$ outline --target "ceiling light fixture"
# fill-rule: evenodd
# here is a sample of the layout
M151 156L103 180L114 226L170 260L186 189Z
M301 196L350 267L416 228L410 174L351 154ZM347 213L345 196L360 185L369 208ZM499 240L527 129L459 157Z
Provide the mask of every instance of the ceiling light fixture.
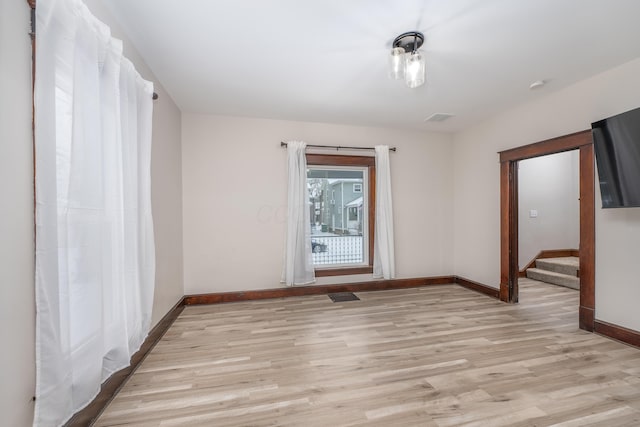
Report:
M417 88L425 83L426 66L425 55L418 49L424 44L424 36L421 32L411 31L402 34L395 38L389 58L389 76L395 79L404 79L407 86L411 88Z

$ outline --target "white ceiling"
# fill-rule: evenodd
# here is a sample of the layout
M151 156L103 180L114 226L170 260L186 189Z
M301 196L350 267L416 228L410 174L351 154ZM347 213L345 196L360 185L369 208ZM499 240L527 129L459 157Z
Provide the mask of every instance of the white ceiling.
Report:
M107 0L107 4L153 72L183 112L191 112L321 122L397 127L448 132L461 130L498 112L549 93L640 56L640 0L241 0ZM403 82L387 78L387 56L393 39L400 33L416 29L424 33L426 40L423 49L427 57L427 84L417 89L408 89ZM423 123L432 113L448 113L456 116L442 123ZM532 91L528 87L534 80L545 80L549 84Z

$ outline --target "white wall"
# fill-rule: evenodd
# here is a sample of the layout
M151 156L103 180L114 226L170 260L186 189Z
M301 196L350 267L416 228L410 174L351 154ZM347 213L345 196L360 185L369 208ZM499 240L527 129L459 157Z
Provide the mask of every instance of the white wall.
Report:
M31 47L29 35L30 10L26 1L0 1L0 344L0 418L0 424L20 427L32 424L33 398L35 385L35 365L34 250L32 139L31 126Z
M388 129L299 122L204 115L184 114L183 119L183 173L185 294L272 288L281 286L280 279L285 228L286 198L286 150L280 147L280 141L303 140L309 143L366 146L385 144L398 147L398 152L390 154L391 160L396 248L397 277L418 277L452 274L452 174L451 169L452 149L450 136ZM319 284L371 279L371 274L317 279Z
M456 274L499 288L499 172L498 151L555 137L590 128L590 123L640 106L640 58L578 83L561 91L545 96L532 93L532 101L496 116L468 130L454 136L454 269ZM640 209L600 210L598 189L596 196L596 318L640 331L640 318L637 314L637 303L640 299L640 285L636 268L638 253L640 249Z
M519 235L519 267L521 271L541 250L558 249L579 249L579 150L572 151L523 160L518 163ZM537 216L531 217L531 210L536 210Z
M141 75L146 79L154 82L154 89L160 98L154 102L152 154L151 165L152 199L156 255L156 282L152 320L152 327L184 296L183 280L182 235L182 188L181 135L181 112L155 77L133 45L110 13L103 0L85 0L85 4L98 19L110 26L113 36L122 40L124 45L124 55L132 61Z

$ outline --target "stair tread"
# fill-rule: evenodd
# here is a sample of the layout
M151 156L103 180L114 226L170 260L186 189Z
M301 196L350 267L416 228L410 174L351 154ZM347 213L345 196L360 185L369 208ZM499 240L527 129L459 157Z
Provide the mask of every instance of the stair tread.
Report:
M575 257L558 257L554 258L545 258L537 259L535 263L535 268L551 271L568 275L576 277L578 276L579 266L579 258Z
M578 277L549 270L537 268L529 268L526 272L527 279L528 278L552 284L568 287L574 289L580 289L580 280Z
M537 268L530 268L526 271L531 271L535 273L545 274L550 276L571 279L576 281L580 281L578 277L561 273L549 270Z
M568 266L575 267L577 270L579 267L579 257L557 257L555 258L541 258L536 260L536 262L546 263L551 264Z

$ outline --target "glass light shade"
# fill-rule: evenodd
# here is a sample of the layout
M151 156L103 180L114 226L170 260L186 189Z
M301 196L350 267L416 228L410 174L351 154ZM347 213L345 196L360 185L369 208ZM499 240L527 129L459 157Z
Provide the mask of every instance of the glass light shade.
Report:
M392 49L389 58L389 77L396 79L400 79L404 78L405 74L405 49L398 47Z
M405 83L410 88L415 88L425 84L426 64L425 57L419 50L407 55L405 67Z

